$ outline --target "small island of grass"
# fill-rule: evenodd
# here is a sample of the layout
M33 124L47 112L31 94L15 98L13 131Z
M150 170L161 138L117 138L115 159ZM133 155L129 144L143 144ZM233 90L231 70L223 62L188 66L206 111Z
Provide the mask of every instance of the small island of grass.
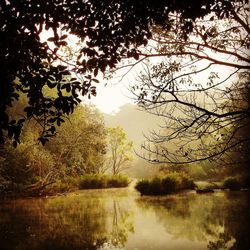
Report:
M136 184L135 189L141 193L141 195L164 195L173 193L178 192L183 190L187 190L194 189L196 186L192 178L187 175L183 173L170 173L163 176L157 176L149 180L150 179L145 179L139 180Z

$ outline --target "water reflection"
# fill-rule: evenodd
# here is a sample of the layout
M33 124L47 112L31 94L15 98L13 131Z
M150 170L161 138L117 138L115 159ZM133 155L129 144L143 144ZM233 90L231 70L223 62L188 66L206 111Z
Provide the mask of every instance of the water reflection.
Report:
M141 197L128 189L98 191L92 190L78 192L63 196L45 199L22 199L14 201L3 201L0 207L0 249L91 249L150 249L159 250L171 249L176 250L181 249L200 250L204 249L217 250L222 249L245 250L249 247L250 219L249 192L234 192L228 193L220 192L213 194L198 195L194 193L164 197Z
M153 210L159 221L164 227L167 233L171 234L176 240L185 238L193 242L207 242L207 249L213 250L226 249L243 250L247 249L250 245L249 235L250 231L250 212L249 193L247 192L219 192L215 194L200 195L194 194L157 198L153 197L144 197L137 200L138 205L144 210Z
M65 197L60 197L45 199L41 199L19 200L15 202L9 202L3 205L0 210L0 230L1 234L0 241L1 249L94 249L98 249L102 247L109 248L122 248L127 240L128 232L133 232L133 226L132 222L133 212L128 208L122 204L122 195L112 198L111 194L107 195L89 191L88 193L72 194Z

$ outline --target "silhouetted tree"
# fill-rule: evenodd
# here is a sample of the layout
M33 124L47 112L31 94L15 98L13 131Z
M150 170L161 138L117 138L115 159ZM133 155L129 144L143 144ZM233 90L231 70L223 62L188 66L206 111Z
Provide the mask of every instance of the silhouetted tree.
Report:
M250 65L249 50L250 43L249 6L247 2L233 1L230 5L234 8L223 19L219 20L217 15L212 13L192 22L192 30L187 37L182 37L182 17L178 12L172 15L171 29L167 30L157 25L152 27L153 36L150 45L139 54L143 69L136 84L132 88L141 107L149 112L165 118L165 122L162 126L162 132L154 132L147 138L149 143L142 145L146 152L145 158L152 162L161 163L173 163L177 164L190 163L203 160L220 160L238 164L242 162L246 167L249 163L249 156L245 152L249 152L250 135L248 129L250 123L249 74ZM138 65L138 61L126 67L130 68Z
M7 136L14 140L14 147L19 142L21 130L25 121L31 118L36 119L43 129L39 139L44 144L50 136L55 135L55 125L59 125L63 122L65 114L72 113L76 105L80 103L80 95L95 95L95 88L92 84L98 81L94 78L99 72L103 72L107 69L113 68L124 58L131 58L139 59L138 49L140 45L145 45L152 36L151 26L157 24L167 30L171 30L173 23L172 13L178 13L180 17L180 25L181 37L186 38L193 29L193 24L196 18L201 18L211 13L220 19L237 15L231 1L225 0L176 1L172 0L157 1L107 0L62 0L7 0L3 0L0 4L0 59L1 63L0 70L0 77L1 81L0 88L0 142L3 143ZM25 116L18 120L11 120L6 109L12 105L14 101L19 99L19 92L25 93L28 98L28 103L25 109ZM61 51L68 45L70 35L78 38L81 43L75 60L68 60ZM43 89L47 87L57 90L57 95L53 98L46 95ZM246 0L237 0L236 3L246 3ZM51 37L43 39L46 34Z

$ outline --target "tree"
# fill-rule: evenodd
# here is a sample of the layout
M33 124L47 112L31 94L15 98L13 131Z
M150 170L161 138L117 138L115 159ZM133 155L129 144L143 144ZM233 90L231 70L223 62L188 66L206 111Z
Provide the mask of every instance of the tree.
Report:
M57 160L57 166L64 164L65 166L67 175L79 175L85 173L99 173L103 167L106 150L106 136L104 123L102 115L99 112L95 107L87 106L79 106L74 113L69 117L69 121L66 121L58 130L57 134L45 147L54 155Z
M234 1L230 3L232 7L230 14L225 16L220 20L214 12L199 19L192 21L192 30L187 37L182 37L182 17L178 12L172 15L172 23L171 28L167 30L155 25L152 29L153 34L151 46L140 53L140 62L144 62L142 72L138 78L138 82L132 89L136 96L140 106L149 112L165 118L165 122L160 133L154 132L147 138L149 143L142 147L150 154L146 157L150 162L182 164L205 160L215 161L220 160L224 161L230 157L232 151L237 151L239 156L243 149L249 152L250 135L248 131L250 114L249 83L249 71L250 67L249 48L250 29L249 24L249 6L247 2ZM246 167L249 162L249 157L244 156L234 160L235 164L243 163ZM134 67L138 62L129 66Z
M0 189L13 191L15 186L19 187L19 191L40 192L47 186L59 180L64 180L65 177L77 177L85 173L98 173L103 165L104 159L106 152L106 137L103 119L100 113L94 107L82 106L78 106L73 115L70 115L67 119L59 128L56 135L51 139L49 143L43 146L37 142L37 135L41 130L35 121L31 121L24 126L21 137L22 141L17 148L12 147L11 142L7 141L0 149ZM15 109L9 113L11 117L15 117L22 108L20 106L25 105L25 99L23 99L24 103L19 102Z
M173 0L155 1L144 1L120 0L116 1L104 0L73 0L38 0L34 1L30 0L3 0L0 4L0 61L3 62L0 67L0 142L4 143L7 137L15 141L14 145L20 142L20 135L25 122L32 118L38 121L43 129L39 139L44 144L55 132L55 125L60 125L64 119L64 114L69 115L81 101L79 97L83 95L95 95L95 88L94 83L99 81L95 78L99 72L114 68L123 58L134 58L139 59L138 46L146 44L152 36L151 25L156 24L161 26L170 31L172 27L172 14L177 12L180 16L180 28L182 37L186 38L193 29L193 24L196 18L201 18L211 13L220 19L235 15L233 2L227 0L177 1ZM6 109L19 99L20 92L26 94L28 101L25 111L25 116L18 120L11 120ZM62 53L69 42L71 36L77 37L81 43L74 60L69 60ZM53 97L46 96L43 89L47 87L57 90L57 95ZM52 35L48 39L43 38L44 33ZM236 3L246 3L248 0L237 0Z
M133 145L132 141L128 141L126 135L126 134L123 129L124 128L117 126L119 127L111 128L107 128L108 144L109 150L107 158L107 169L111 169L113 174L116 175L129 168L129 167L128 163L132 161L132 156L131 156Z
M239 119L230 125L229 128L224 129L222 137L222 141L226 144L232 145L236 144L236 146L230 148L224 157L222 158L225 164L233 166L232 168L228 168L227 171L230 174L241 173L246 171L250 171L249 165L250 159L250 154L249 156L250 148L250 133L249 128L250 120L250 116L248 116L243 119ZM227 106L230 111L235 111L241 109L250 109L250 93L249 78L247 82L240 80L232 90L232 92L229 101L227 102Z

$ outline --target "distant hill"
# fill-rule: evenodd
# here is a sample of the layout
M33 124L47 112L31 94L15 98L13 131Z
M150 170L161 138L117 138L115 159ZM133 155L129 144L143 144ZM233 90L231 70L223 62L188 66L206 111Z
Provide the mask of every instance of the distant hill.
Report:
M162 122L162 118L156 116L148 113L144 111L139 110L137 106L132 104L126 104L120 108L119 112L111 115L106 114L104 115L105 123L107 127L114 127L119 126L123 127L126 132L129 139L133 141L135 150L140 153L140 146L145 140L144 134L149 135L152 130L159 131L159 126ZM136 159L133 165L135 165L128 172L138 178L148 176L154 174L158 169L156 165L149 164L149 163L141 159L136 157Z
M158 131L159 130L159 126L158 126L162 121L162 119L156 116L140 110L139 109L136 105L130 104L126 104L120 108L119 112L116 113L112 115L105 114L104 116L105 122L107 127L112 127L119 126L123 127L126 132L129 139L133 141L136 148L140 146L143 141L145 141L144 134L147 135L151 132L150 131L154 130Z

